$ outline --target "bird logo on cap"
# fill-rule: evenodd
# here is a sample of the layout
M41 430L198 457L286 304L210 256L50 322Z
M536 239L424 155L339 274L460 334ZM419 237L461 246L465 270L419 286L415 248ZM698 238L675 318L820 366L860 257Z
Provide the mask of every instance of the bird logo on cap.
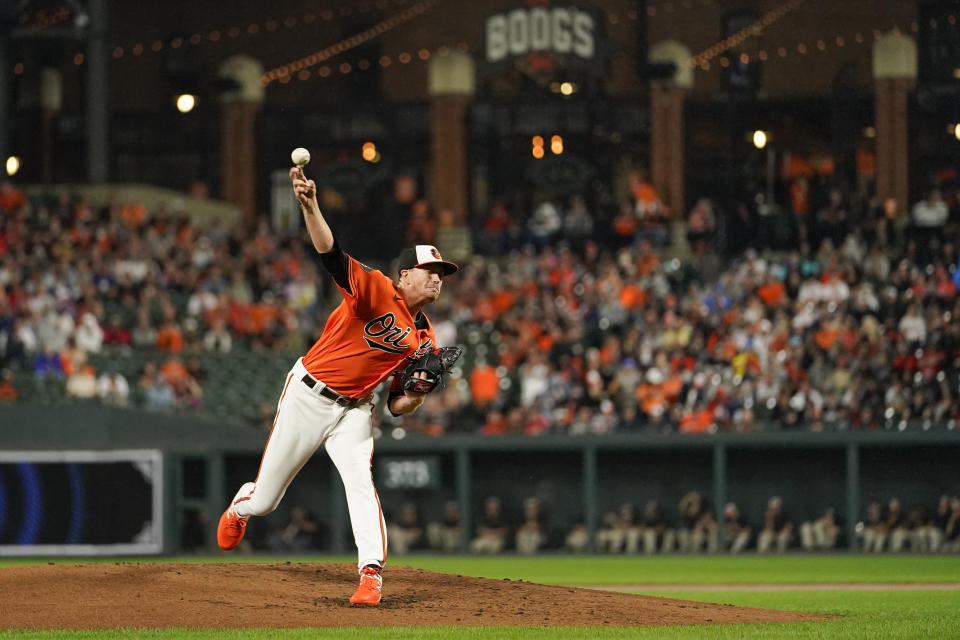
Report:
M437 260L441 260L442 259L440 254L438 251L435 247L431 247L430 251L432 256Z

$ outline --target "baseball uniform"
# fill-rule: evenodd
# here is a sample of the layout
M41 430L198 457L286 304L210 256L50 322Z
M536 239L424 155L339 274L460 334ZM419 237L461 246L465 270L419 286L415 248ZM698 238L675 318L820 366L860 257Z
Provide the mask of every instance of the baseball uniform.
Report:
M319 339L305 355L297 360L286 379L256 479L243 485L222 517L217 537L222 548L234 548L242 535L246 517L269 514L276 508L293 478L322 444L343 480L351 523L358 552L358 568L383 567L387 553L387 532L371 469L374 445L372 431L372 392L386 378L404 368L409 361L434 349L435 335L429 320L421 311L413 318L400 290L390 278L348 256L335 241L332 251L320 255L325 268L331 275L343 299L330 316ZM435 247L420 245L401 254L401 270L431 264L440 265L445 275L458 270L455 264L443 261ZM221 538L225 518L239 516L241 526L236 539ZM391 388L387 403L404 391L395 384Z

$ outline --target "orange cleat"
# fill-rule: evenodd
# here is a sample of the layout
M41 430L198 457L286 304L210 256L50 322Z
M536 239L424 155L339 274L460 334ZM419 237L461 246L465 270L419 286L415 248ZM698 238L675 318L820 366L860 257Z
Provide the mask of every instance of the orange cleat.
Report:
M350 599L350 604L379 605L381 598L382 584L381 569L373 566L366 566L360 572L360 585L356 591Z
M244 536L247 519L239 516L234 512L232 504L222 515L219 521L217 531L217 541L221 549L226 550L230 550L236 547L240 542Z

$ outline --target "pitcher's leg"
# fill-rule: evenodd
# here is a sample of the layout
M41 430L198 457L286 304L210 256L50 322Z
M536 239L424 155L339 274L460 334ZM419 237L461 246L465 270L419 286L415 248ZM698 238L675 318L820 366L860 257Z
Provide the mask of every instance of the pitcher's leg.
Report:
M377 493L373 483L371 464L373 451L372 423L369 405L363 405L346 413L324 445L343 481L352 528L358 552L358 568L371 564L382 566L386 560L387 542L387 531Z
M237 515L242 517L266 515L275 510L292 480L319 447L328 421L335 419L333 412L328 410L327 406L312 395L297 386L302 384L296 377L291 375L279 402L277 415L263 455L254 488L247 498L241 498L233 505Z

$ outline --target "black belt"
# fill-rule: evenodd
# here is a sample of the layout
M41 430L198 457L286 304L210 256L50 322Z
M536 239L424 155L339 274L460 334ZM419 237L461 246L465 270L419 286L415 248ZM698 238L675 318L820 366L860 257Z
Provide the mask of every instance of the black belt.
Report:
M361 399L355 399L336 393L327 386L323 386L319 393L337 404L344 407L351 408L356 407L361 401ZM309 388L313 389L318 383L310 374L305 374L301 381Z

